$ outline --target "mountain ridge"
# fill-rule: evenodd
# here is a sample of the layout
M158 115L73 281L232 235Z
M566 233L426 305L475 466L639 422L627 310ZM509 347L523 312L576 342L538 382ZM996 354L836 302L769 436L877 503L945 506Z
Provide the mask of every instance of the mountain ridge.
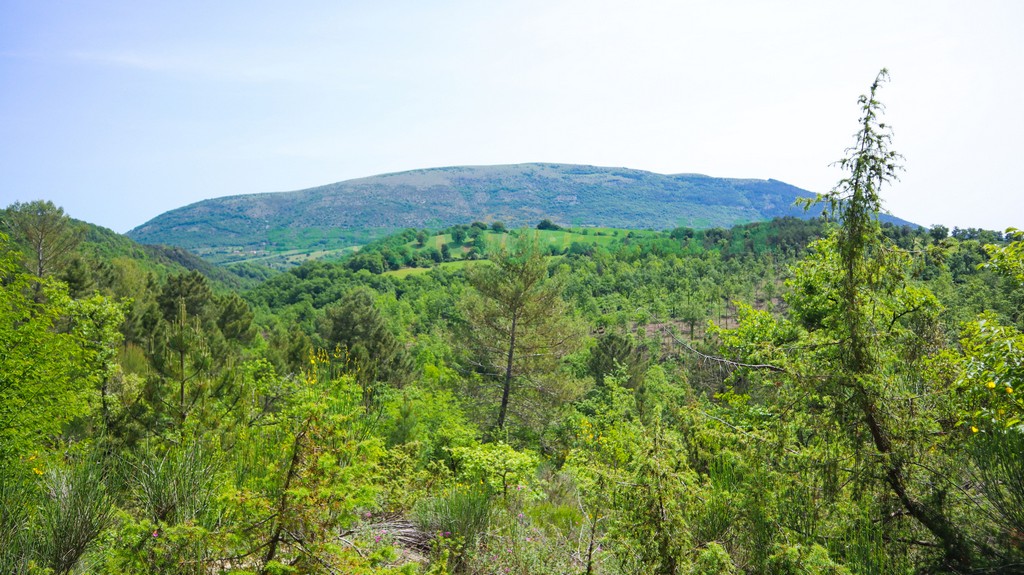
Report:
M693 173L663 174L642 170L574 164L530 163L480 166L456 166L417 169L347 180L300 190L236 195L200 201L164 213L125 234L142 243L175 245L205 255L232 250L252 252L319 248L328 250L357 245L403 228L438 228L475 221L500 221L511 227L532 225L543 218L570 225L665 229L683 226L697 228L724 227L785 216L813 217L793 203L798 198L815 197L814 193L774 179L719 178Z

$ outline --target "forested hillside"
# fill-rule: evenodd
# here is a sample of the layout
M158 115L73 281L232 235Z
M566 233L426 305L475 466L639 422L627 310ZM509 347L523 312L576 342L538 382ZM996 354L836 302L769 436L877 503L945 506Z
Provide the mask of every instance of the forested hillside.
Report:
M441 228L478 221L486 223L501 222L510 227L532 225L545 218L564 225L662 229L684 226L696 228L724 227L785 216L807 217L805 212L794 205L794 200L814 194L779 181L718 178L692 174L666 175L632 169L558 164L523 164L517 165L434 168L357 179L294 192L243 195L207 200L167 212L127 233L132 238L145 244L164 244L187 248L214 262L254 261L279 266L291 262L345 255L350 249L404 228Z
M858 137L835 191L807 203L828 218L789 218L710 229L564 228L549 220L521 228L498 220L399 231L337 262L311 261L274 275L257 266L214 268L74 222L50 203L16 204L4 211L0 257L0 573L349 573L580 574L1024 573L1024 294L1024 233L879 224L878 213L899 164L877 115L876 83L864 99Z

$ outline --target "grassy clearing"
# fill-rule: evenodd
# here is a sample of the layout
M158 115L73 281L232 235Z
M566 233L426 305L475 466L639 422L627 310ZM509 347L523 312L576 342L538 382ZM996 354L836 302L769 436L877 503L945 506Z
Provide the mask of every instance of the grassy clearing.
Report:
M440 263L435 266L450 271L456 271L472 265L490 265L490 260L457 260L453 261ZM404 278L409 276L422 274L430 271L434 267L413 267L409 268L404 268L397 270L387 271L382 274L400 278Z
M307 233L302 239L309 245L303 248L274 251L273 245L259 249L244 249L240 247L200 250L198 255L218 265L235 264L245 262L251 262L278 269L286 269L312 260L339 259L361 250L362 245L350 245L342 247L325 246L322 236ZM526 228L505 232L483 231L486 252L490 253L511 247L511 239L518 233L529 233L543 244L562 252L575 243L608 247L628 237L652 237L663 233L651 230L635 230L620 228L588 228L565 228L557 230L541 230ZM455 260L440 265L456 269L464 265L463 259L470 251L474 240L467 238L462 245L455 245L451 234L437 234L427 238L421 248L415 240L405 244L411 253L418 253L435 249L439 251L447 244ZM431 268L418 267L387 272L401 277L423 273Z
M628 238L642 238L663 235L663 232L648 230L636 230L617 228L565 228L557 230L542 230L523 228L509 232L482 231L486 253L491 253L510 248L514 237L519 233L526 233L537 239L543 246L552 248L560 253L567 250L574 244L591 245L609 247ZM427 238L421 248L416 240L403 244L413 254L435 249L441 251L442 246L448 245L452 256L458 259L436 265L449 270L457 270L478 260L465 260L471 251L474 239L468 237L461 245L454 245L451 234L439 234ZM432 267L411 267L386 272L384 274L402 278L427 272Z

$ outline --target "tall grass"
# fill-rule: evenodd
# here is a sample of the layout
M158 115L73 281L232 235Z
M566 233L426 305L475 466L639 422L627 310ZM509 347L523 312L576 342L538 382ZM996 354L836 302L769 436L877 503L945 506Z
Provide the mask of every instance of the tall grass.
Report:
M456 556L452 558L453 564L458 569L462 564L462 556L466 551L474 548L487 531L491 517L491 495L485 488L457 487L439 495L420 500L413 510L414 519L418 526L422 530L456 542Z
M0 573L21 573L27 570L31 554L30 540L28 536L32 509L37 505L38 491L27 478L14 472L13 470L0 468Z

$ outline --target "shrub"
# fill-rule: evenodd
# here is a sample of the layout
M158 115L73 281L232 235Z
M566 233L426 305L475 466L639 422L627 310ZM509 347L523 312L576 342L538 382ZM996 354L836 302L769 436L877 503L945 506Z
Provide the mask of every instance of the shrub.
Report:
M67 469L55 469L48 472L44 480L46 498L39 509L35 537L36 555L42 563L58 574L70 573L78 562L109 522L113 505L104 481L105 473L101 460L96 457L89 457Z

